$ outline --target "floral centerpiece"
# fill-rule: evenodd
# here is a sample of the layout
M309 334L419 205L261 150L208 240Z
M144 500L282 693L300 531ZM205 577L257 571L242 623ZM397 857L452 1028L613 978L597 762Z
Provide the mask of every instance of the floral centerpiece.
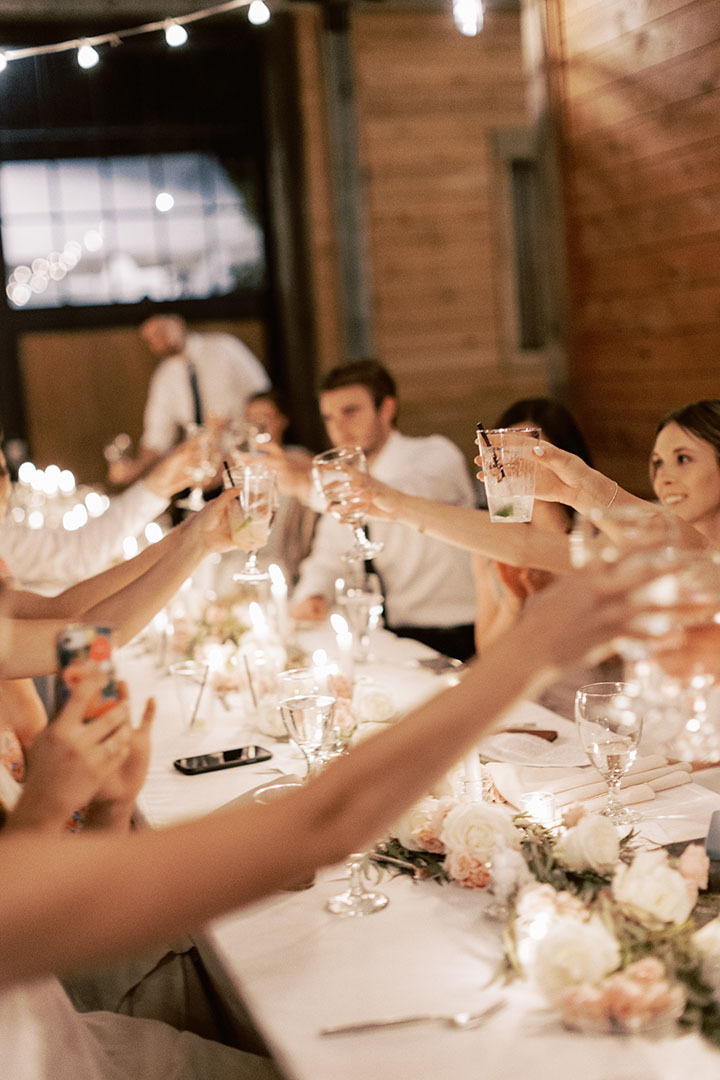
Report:
M579 807L569 808L560 827L546 828L498 804L462 801L448 795L424 798L403 816L377 851L378 862L439 881L491 893L491 912L504 920L504 976L526 979L572 1029L611 1033L666 1031L676 1023L698 1031L720 1048L720 916L699 929L696 907L700 890L707 887L709 861L702 847L690 844L676 860L664 850L637 850L632 833L622 841L612 823Z

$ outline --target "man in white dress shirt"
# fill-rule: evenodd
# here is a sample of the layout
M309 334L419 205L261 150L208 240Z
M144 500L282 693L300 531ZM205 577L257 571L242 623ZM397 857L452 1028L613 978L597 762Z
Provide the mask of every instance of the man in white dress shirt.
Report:
M117 461L109 467L108 478L113 483L123 485L130 483L179 441L190 424L242 418L246 402L250 394L270 388L270 380L264 367L247 346L232 335L221 333L190 333L184 319L176 315L157 315L146 320L140 328L140 333L149 350L161 360L151 378L144 412L143 431L138 458Z
M332 445L360 445L366 454L371 475L403 491L456 505L474 506L473 486L461 451L445 436L409 437L395 429L397 398L395 382L387 370L375 360L364 360L337 367L324 378L319 395L320 410ZM412 637L462 661L474 653L473 626L475 615L475 595L469 554L397 522L373 521L371 539L382 541L385 547L372 561L384 585L387 627L402 636ZM318 524L311 553L301 566L299 580L294 593L292 613L297 619L325 619L334 596L334 580L347 574L347 564L341 559L351 540L348 528L326 513Z

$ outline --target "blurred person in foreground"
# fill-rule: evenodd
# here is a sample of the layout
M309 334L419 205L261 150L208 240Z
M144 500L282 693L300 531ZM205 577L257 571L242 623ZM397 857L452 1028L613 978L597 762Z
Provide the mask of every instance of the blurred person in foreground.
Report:
M110 464L107 477L111 483L121 486L131 483L174 446L191 425L219 426L224 422L242 417L247 399L252 393L269 388L270 380L263 365L247 346L229 333L191 333L181 315L170 314L152 316L140 325L140 335L148 348L160 361L151 377L143 418L143 429L138 456L134 459L123 458Z
M396 383L388 370L376 360L367 359L338 366L327 374L319 389L319 408L332 446L360 446L365 453L370 475L403 491L459 507L474 506L474 489L461 450L443 436L409 437L396 428L398 405ZM464 661L473 654L474 593L469 554L405 526L374 521L372 538L385 545L372 562L383 583L386 627L400 636L412 637L447 655ZM316 530L312 551L301 567L290 613L297 619L322 620L327 616L334 597L334 582L348 571L342 557L348 546L347 528L329 514L324 514Z
M201 1043L155 1023L103 1014L76 1015L53 976L121 957L196 928L210 918L266 896L365 847L463 757L481 734L511 703L564 663L576 661L624 631L641 607L636 587L649 576L621 565L607 568L597 575L581 574L538 595L536 604L466 672L464 679L377 735L372 736L288 796L264 805L249 802L173 828L125 835L79 836L71 843L21 825L0 838L3 889L0 893L0 1058L7 1076L33 1080L145 1080L164 1074L179 1080L270 1075L227 1064L211 1071Z

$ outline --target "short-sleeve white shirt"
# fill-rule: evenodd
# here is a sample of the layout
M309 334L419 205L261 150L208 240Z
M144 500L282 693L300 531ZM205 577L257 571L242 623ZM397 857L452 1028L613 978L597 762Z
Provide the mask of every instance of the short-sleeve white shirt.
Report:
M182 432L196 418L188 362L194 363L204 420L211 415L221 419L242 418L247 399L253 393L269 389L271 384L266 369L247 346L232 335L219 333L189 334L184 352L161 361L152 375L144 412L143 446L162 455L176 444Z

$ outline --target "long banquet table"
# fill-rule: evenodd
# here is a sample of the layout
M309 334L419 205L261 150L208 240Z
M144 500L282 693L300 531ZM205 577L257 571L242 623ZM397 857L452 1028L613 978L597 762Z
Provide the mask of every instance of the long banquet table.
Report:
M344 887L344 867L321 871L314 887L302 892L282 892L206 926L200 949L231 1010L242 1000L289 1080L366 1080L422 1080L436 1078L499 1080L525 1076L594 1080L672 1080L687 1073L695 1080L715 1080L720 1073L720 1055L694 1034L653 1040L635 1036L591 1036L567 1032L525 984L493 982L501 956L501 924L485 915L486 896L460 888L387 875L380 886L392 901L383 912L357 921L327 914L324 901ZM154 669L152 659L129 646L119 656L121 673L128 679L138 708L145 692L156 694L158 709L150 773L137 805L140 816L148 826L159 827L211 811L284 773L304 773L301 754L288 744L273 741L253 728L253 711L247 701L228 709L216 703L212 726L192 736L181 733L170 682ZM362 673L389 690L401 712L442 689L448 679L418 666L417 660L432 655L423 645L376 630L372 649L382 660L362 666ZM665 820L669 840L703 837L712 811L720 807L720 795L694 783L678 791L663 792L653 805ZM501 996L505 1005L478 1029L462 1031L438 1022L330 1038L318 1037L321 1027L420 1013L452 1013L481 1007ZM256 742L273 750L273 761L194 777L183 776L171 767L175 757ZM300 644L309 652L328 641L327 628L301 633Z

